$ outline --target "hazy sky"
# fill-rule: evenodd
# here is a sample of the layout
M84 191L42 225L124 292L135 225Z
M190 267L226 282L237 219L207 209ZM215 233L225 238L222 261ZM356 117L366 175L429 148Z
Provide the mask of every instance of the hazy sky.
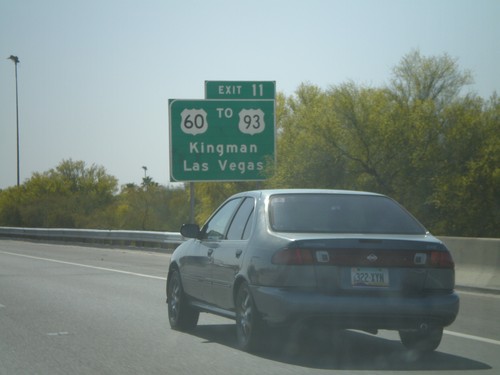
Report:
M165 185L169 183L168 98L204 99L204 80L275 80L277 90L291 96L302 82L325 88L351 81L358 84L380 87L389 82L392 69L406 53L418 48L423 56L439 56L445 53L457 59L461 69L471 71L476 82L468 89L485 99L500 90L500 0L253 0L249 1L225 0L0 0L0 189L16 185L16 128L14 64L8 57L13 54L19 57L18 69L21 183L37 172L43 172L55 167L64 159L83 160L87 165L100 164L121 183L141 183L145 165L154 180Z

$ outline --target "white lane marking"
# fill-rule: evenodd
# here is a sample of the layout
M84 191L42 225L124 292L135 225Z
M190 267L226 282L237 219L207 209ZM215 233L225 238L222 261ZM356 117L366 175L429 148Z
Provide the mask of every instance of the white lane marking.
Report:
M166 277L161 277L150 275L132 272L103 267L94 266L83 264L52 259L14 253L8 252L0 251L0 253L16 256L33 259L46 261L56 263L69 265L82 267L87 268L118 273L147 278L161 280L166 281Z
M500 345L500 341L498 340L491 339L478 336L477 336L450 331L445 330L444 333L449 335L467 339L478 341L482 342L496 345Z
M500 298L500 294L498 294L487 292L482 292L484 293L477 291L479 292L470 291L456 290L456 293L460 295L462 294L480 297L496 298L496 299Z
M56 332L48 333L45 335L50 336L60 336L69 335L69 332L64 331L62 332Z

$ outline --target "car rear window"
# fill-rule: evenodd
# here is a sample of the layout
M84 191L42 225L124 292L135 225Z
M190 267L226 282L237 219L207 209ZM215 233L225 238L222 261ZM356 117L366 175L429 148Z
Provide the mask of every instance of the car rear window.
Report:
M273 231L292 232L343 233L398 234L425 234L425 228L403 208L390 198L382 196L343 194L283 194L271 196L269 207L270 221Z

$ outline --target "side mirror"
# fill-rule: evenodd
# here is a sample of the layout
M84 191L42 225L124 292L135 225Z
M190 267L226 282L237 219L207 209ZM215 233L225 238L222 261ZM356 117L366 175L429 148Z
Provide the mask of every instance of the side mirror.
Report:
M195 224L183 224L181 227L180 232L183 237L188 238L198 238L200 234L200 229L199 225Z

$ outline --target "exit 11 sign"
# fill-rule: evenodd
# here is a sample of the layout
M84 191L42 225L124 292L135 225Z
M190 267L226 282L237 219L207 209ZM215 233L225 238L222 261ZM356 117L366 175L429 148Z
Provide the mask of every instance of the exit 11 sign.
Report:
M205 81L205 98L209 99L275 99L275 81Z

